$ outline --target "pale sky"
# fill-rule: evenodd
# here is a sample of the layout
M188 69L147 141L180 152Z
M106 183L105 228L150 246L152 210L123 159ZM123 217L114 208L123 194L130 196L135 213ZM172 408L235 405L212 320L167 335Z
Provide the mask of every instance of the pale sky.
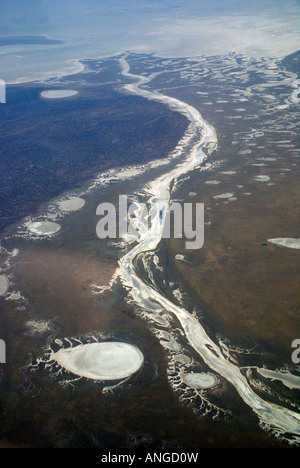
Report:
M153 0L12 0L8 2L0 0L0 36L10 36L40 35L67 41L62 45L51 46L20 45L0 47L0 58L1 62L0 77L8 82L16 81L25 81L59 73L67 69L71 70L79 67L70 60L82 58L90 58L111 55L127 50L153 53L165 57L180 57L224 54L234 51L254 56L282 57L300 49L299 31L300 17L300 5L298 0L167 0L163 1Z

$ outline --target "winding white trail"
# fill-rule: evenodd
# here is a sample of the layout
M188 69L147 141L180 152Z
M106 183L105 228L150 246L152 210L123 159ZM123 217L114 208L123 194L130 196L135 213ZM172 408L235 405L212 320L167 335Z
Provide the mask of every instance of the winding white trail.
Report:
M172 181L178 177L192 170L207 158L206 150L208 154L216 148L217 144L216 131L202 117L200 113L193 107L177 99L144 89L141 86L152 80L155 75L149 77L139 76L131 74L129 64L124 58L120 60L123 75L133 79L133 83L125 85L125 89L129 92L146 98L164 103L188 117L194 136L198 138L198 142L193 146L182 165L174 169L169 173L161 176L152 183L148 202L156 214L152 219L151 228L141 236L138 244L123 257L120 261L119 275L125 286L129 289L132 299L145 310L151 312L167 311L173 314L179 321L189 343L209 367L233 385L243 400L255 413L258 417L262 427L283 439L285 433L294 434L293 442L300 442L300 414L275 404L267 402L255 393L241 372L238 366L231 363L224 357L219 346L211 340L200 323L187 311L173 303L154 288L148 285L137 275L134 265L134 261L140 253L156 249L162 238L163 231L166 214L170 199L170 188Z

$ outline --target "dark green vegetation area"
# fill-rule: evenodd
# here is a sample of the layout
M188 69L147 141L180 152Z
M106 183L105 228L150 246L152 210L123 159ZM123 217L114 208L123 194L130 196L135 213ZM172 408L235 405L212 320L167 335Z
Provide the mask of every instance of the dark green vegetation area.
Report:
M10 86L7 91L7 104L1 106L0 121L0 230L35 211L39 205L69 189L75 189L97 174L110 168L132 164L142 164L154 159L166 157L174 148L187 127L187 120L179 114L171 111L164 105L133 96L118 93L107 86L99 86L85 87L77 83L78 96L63 100L48 100L40 98L40 93L48 87L37 85Z

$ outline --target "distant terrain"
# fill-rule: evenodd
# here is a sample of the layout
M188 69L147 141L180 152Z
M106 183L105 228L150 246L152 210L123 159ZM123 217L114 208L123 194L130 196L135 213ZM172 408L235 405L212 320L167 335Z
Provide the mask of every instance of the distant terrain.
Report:
M63 41L58 40L50 39L44 36L0 36L0 46L17 45L29 44L31 45L36 44L45 45L50 44L48 45L55 44L63 44Z

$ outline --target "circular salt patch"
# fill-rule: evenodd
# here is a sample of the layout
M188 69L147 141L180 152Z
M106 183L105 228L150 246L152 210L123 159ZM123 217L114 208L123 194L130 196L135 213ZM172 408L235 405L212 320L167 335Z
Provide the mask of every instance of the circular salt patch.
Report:
M183 261L185 257L183 256L185 255L180 254L176 254L175 257L176 260Z
M42 97L48 99L61 99L70 97L74 96L78 94L78 91L74 90L60 90L56 89L58 90L51 90L43 91L41 94Z
M183 354L180 354L176 355L174 359L177 360L175 361L181 364L186 365L190 364L192 360L189 356Z
M37 235L41 236L45 236L52 235L56 233L60 230L60 225L56 223L47 221L45 222L30 222L26 224L27 227L29 231Z
M205 373L182 373L181 377L184 383L185 383L190 387L196 389L208 389L214 387L218 382L218 381L217 377L211 374Z
M210 180L205 182L207 183L205 184L212 185L217 185L221 183L220 181L216 180Z
M231 198L235 195L232 193L227 192L229 193L225 193L212 197L215 199L226 199Z
M254 179L257 182L265 182L270 180L270 177L266 175L257 175L259 176L255 176Z
M127 343L117 342L106 342L102 343L83 344L73 348L62 349L52 354L51 358L57 362L62 367L73 374L93 380L106 381L117 380L126 378L137 372L142 366L144 361L144 357L141 351L136 347Z
M75 197L71 197L70 199L59 202L58 205L60 210L66 212L78 211L79 210L85 205L85 201L81 198Z
M7 277L3 275L1 275L0 278L0 297L4 295L5 295L9 288L9 281Z

